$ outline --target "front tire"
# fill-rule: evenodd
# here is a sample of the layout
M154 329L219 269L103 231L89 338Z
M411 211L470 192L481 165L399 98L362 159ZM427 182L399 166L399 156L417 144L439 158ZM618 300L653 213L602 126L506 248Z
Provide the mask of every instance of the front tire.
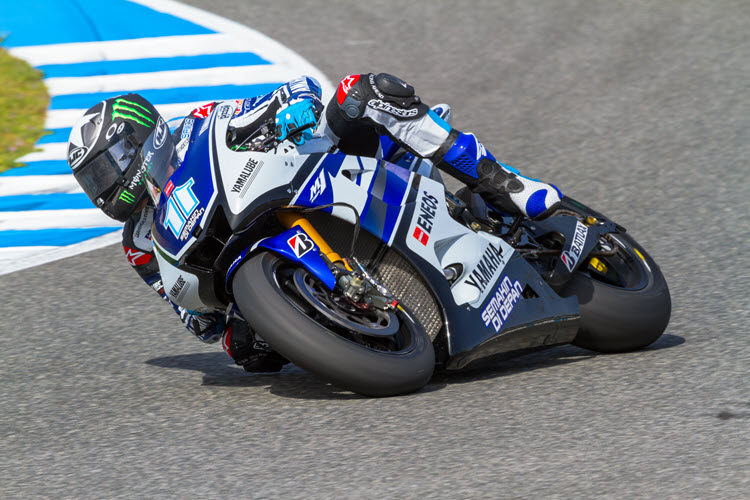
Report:
M298 366L319 376L342 388L367 396L390 396L412 392L424 386L431 378L435 364L434 349L427 334L408 312L400 308L387 320L398 322L387 327L392 336L364 335L356 331L357 319L350 313L335 319L337 308L314 302L318 296L324 302L327 291L320 285L316 287L312 275L268 252L253 257L237 271L233 283L234 300L250 324L270 346ZM314 288L313 293L300 293L300 279Z

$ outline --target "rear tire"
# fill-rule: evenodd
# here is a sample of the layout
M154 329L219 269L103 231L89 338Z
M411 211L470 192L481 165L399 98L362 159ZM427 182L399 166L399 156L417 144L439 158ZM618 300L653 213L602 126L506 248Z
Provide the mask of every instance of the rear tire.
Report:
M576 272L559 294L565 297L575 295L579 301L581 316L581 326L573 344L588 349L604 353L611 353L631 351L645 347L657 340L667 327L671 312L671 299L666 281L660 269L650 256L627 234L620 233L613 235L622 245L618 249L636 272L641 273L635 286L619 286L596 279L596 273L590 272L584 267Z
M253 257L238 270L233 281L233 290L236 303L251 325L270 346L296 365L325 379L337 386L367 396L390 396L412 392L424 386L431 378L435 363L434 349L427 334L406 310L396 310L398 325L392 349L380 349L380 338L357 334L350 328L342 328L341 324L356 325L349 317L343 317L338 324L330 321L331 313L321 314L304 294L296 293L289 276L292 265L269 253L263 253ZM354 340L364 339L362 344Z

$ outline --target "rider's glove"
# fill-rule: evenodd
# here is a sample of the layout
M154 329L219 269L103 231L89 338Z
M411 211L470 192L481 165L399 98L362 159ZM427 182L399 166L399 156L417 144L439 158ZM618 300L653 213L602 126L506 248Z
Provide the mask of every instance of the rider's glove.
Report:
M302 145L307 140L312 139L312 129L318 124L319 113L313 102L307 99L305 99L288 106L280 110L276 116L276 136L280 142L291 137L295 144ZM305 129L301 132L297 132L301 129Z

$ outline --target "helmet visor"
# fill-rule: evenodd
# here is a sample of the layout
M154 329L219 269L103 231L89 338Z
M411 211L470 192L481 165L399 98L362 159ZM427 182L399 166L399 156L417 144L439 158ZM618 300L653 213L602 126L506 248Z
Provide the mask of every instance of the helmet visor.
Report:
M115 144L94 158L78 171L74 172L75 177L89 198L93 200L97 198L114 186L124 171L126 171L137 155L138 149L128 137L124 137Z

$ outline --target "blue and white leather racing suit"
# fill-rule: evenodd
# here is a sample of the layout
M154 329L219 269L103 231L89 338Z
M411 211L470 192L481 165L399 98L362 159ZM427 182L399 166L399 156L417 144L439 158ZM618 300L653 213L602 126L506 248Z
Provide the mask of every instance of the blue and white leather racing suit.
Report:
M393 75L381 74L349 75L342 80L326 109L327 124L324 132L343 153L389 159L400 147L421 158L428 158L439 168L462 181L492 204L510 213L520 213L533 218L549 215L559 204L561 195L555 186L521 176L517 170L499 163L473 135L455 130L416 96L413 87ZM266 353L270 351L260 338L253 336L237 310L200 314L188 311L170 302L164 291L153 249L150 232L155 211L150 204L126 221L123 233L123 246L128 260L144 281L174 308L187 328L203 342L215 342L221 338L224 349L235 361L250 371L260 371L255 367L250 368L253 353ZM300 144L311 136L311 130L288 138L288 132L302 125L316 125L323 108L320 85L311 77L301 77L288 82L269 94L237 101L235 115L230 121L229 147L251 149L272 134L281 139L290 139ZM189 139L181 136L182 125L192 117L206 118L217 103L209 103L198 108L178 123L173 135L178 155L183 159L189 145ZM276 127L271 128L265 125L275 118Z

